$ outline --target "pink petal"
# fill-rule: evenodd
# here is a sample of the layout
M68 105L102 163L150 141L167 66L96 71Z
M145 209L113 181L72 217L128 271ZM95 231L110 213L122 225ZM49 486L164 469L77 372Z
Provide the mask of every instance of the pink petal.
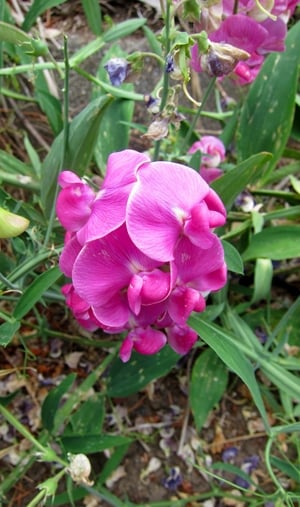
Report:
M167 340L166 336L163 332L153 329L150 326L146 328L138 328L131 331L128 335L134 344L134 348L138 353L146 355L151 355L156 353L166 344Z
M184 325L189 317L191 312L195 310L199 312L204 311L205 307L205 301L203 297L199 292L194 289L187 287L182 286L175 289L172 293L169 299L168 306L168 312L170 316L175 323L179 325Z
M92 305L93 312L97 320L101 323L101 327L104 329L107 327L114 328L118 328L124 330L126 329L128 322L131 313L128 304L127 299L125 295L120 293L115 293L109 300L104 303L100 305Z
M81 250L82 247L78 241L76 236L73 236L65 245L60 256L59 261L59 267L62 272L67 276L71 278L72 276L72 272L74 263Z
M183 355L188 353L198 338L197 334L194 330L187 326L180 326L174 325L167 329L168 342L172 349L179 354Z
M81 184L83 183L82 179L75 173L71 171L66 170L61 172L58 177L58 184L63 188L65 188L74 184L80 183Z
M238 48L246 51L252 53L263 44L267 37L267 30L259 23L255 20L242 14L234 14L229 16L224 20L219 29L209 35L209 39L215 42L219 42L228 43Z
M140 250L154 259L164 262L173 259L173 251L182 229L185 218L189 215L191 208L198 203L207 195L209 188L202 178L193 170L188 167L173 163L161 162L155 162L140 168L137 174L138 181L134 186L129 198L127 208L127 216L126 220L130 237Z
M208 207L209 213L208 212L209 222L209 226L212 228L219 227L224 225L226 221L226 210L220 198L214 190L210 188L208 193L205 198L205 202Z
M72 274L73 282L77 292L87 301L93 306L98 306L104 304L111 299L112 295L127 288L129 284L133 274L146 270L155 268L158 263L146 256L136 248L129 237L125 226L121 226L120 228L100 239L87 243L78 256L74 265Z
M114 189L126 186L135 182L136 180L136 172L140 165L144 163L150 162L149 157L145 154L132 150L124 150L119 152L113 153L109 156L107 163L106 175L101 188L107 188Z
M77 231L84 225L90 216L92 204L95 198L95 195L93 191L87 184L81 182L79 183L75 183L61 190L57 198L56 209L57 215L59 220L65 229L71 231Z
M127 336L123 341L119 351L119 356L123 363L124 362L125 363L129 361L133 348L133 341Z

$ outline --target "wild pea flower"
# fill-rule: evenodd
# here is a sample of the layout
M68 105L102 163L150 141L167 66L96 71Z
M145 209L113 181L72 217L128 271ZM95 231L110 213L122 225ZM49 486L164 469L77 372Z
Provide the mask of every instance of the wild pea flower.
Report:
M117 87L121 85L124 81L128 75L129 65L125 58L119 58L115 57L117 58L111 58L104 66L104 67L108 74L112 85Z
M66 228L65 245L60 258L60 268L71 281L62 288L66 301L80 324L91 331L98 327L109 333L126 333L120 351L122 361L128 361L133 350L143 354L155 354L167 343L179 354L186 354L197 340L197 333L186 324L192 311L200 312L205 309L205 298L210 292L220 289L226 282L226 269L222 244L213 229L224 224L226 217L224 206L219 198L198 173L186 166L167 162L151 162L147 156L132 150L124 150L109 157L106 176L99 191L95 192L75 174L68 171L62 173L59 180L62 186L57 202L57 213L62 225Z
M266 54L276 51L284 51L287 28L287 22L295 9L296 1L280 0L267 0L263 3L263 7L253 0L241 0L238 4L238 10L234 15L235 4L234 0L223 0L218 6L217 17L214 4L201 11L201 17L196 26L196 30L206 30L212 45L207 54L199 55L197 44L191 48L191 66L196 72L207 71L212 75L220 77L233 71L240 84L246 84L252 82L258 74ZM248 60L245 55L240 58L237 52L230 65L227 54L224 64L217 51L216 57L213 43L225 46L233 46L237 51L241 50L248 53Z
M200 174L204 180L208 183L210 183L222 175L223 171L217 167L219 164L225 160L225 146L221 140L214 136L203 136L200 140L195 142L189 149L188 153L192 154L199 150L202 153L201 160Z

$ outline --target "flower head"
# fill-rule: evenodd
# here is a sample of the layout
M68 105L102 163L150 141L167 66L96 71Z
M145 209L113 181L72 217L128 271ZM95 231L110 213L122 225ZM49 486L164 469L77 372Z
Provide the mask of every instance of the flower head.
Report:
M119 58L115 57L117 58L111 58L104 66L109 76L112 85L117 87L121 85L126 78L128 74L129 66L128 62L123 58Z
M167 343L179 354L187 354L197 339L197 333L186 324L191 312L202 312L205 308L205 298L209 292L220 289L226 282L226 268L222 245L213 229L224 224L226 216L225 208L217 195L195 171L186 166L167 162L151 162L147 156L130 149L109 156L106 176L98 193L94 193L87 184L71 172L64 172L60 178L62 189L58 198L57 210L60 221L67 230L64 247L60 259L60 269L72 280L62 288L68 305L81 325L92 332L98 327L109 333L126 333L119 355L123 361L128 361L133 350L143 354L155 354Z

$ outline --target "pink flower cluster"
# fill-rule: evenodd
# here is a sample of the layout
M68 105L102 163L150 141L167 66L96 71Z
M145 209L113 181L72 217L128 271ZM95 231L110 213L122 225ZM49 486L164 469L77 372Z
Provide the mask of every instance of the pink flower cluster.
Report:
M127 333L120 349L120 357L124 362L129 360L133 349L142 354L152 354L158 352L167 342L179 354L186 354L197 340L196 332L186 324L192 311L200 312L205 309L205 296L225 286L227 271L221 242L214 232L214 228L225 224L226 213L221 200L196 171L180 164L165 162L151 162L147 155L131 150L110 154L105 178L99 191L95 192L86 182L70 171L63 171L59 177L60 191L57 202L57 215L66 232L65 245L60 258L60 269L72 281L62 288L67 303L80 324L91 331L100 328L109 333Z
M221 140L214 136L202 136L200 140L195 142L189 149L188 153L192 154L196 152L196 151L200 151L202 155L201 157L200 176L208 183L210 183L221 176L223 173L222 169L219 168L218 165L225 160L225 146Z
M258 74L265 57L269 52L280 52L285 50L285 39L287 31L287 22L295 10L298 0L267 0L261 3L263 8L254 0L239 0L237 6L237 12L235 12L236 4L235 0L221 0L223 1L202 9L199 24L195 27L197 31L203 30L207 32L210 41L225 44L229 44L235 47L248 52L250 56L247 60L238 62L234 69L235 77L241 85L252 82ZM202 70L197 44L192 47L191 54L191 66L197 73Z

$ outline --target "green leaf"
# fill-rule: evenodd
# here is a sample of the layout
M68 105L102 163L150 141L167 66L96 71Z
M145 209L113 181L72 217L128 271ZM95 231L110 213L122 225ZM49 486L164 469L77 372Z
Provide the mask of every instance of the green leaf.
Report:
M63 128L62 107L61 101L59 100L48 92L39 88L36 88L36 96L39 103L40 108L46 115L51 128L54 134L57 135L61 132Z
M33 307L40 299L46 290L48 290L62 275L62 274L58 267L54 267L38 276L32 283L24 292L18 302L14 310L13 315L15 319L22 319Z
M116 447L125 445L132 442L132 439L123 436L119 436L105 435L100 436L98 435L83 435L62 436L61 439L62 444L67 452L76 453L92 454L93 453L99 452Z
M259 233L253 235L247 249L243 252L242 257L244 261L260 258L265 258L275 260L282 260L300 257L300 225L296 225L286 226L280 226L270 227L266 228Z
M286 145L291 129L293 121L298 78L298 68L300 61L299 41L300 37L300 24L296 23L289 31L286 41L286 50L281 53L273 53L267 57L258 76L252 84L247 97L242 107L238 132L237 148L239 159L243 160L256 153L267 151L274 154L269 167L274 167L281 156Z
M43 426L50 432L54 429L55 417L58 410L60 402L62 398L69 390L73 384L76 378L76 373L72 373L62 380L59 385L51 390L45 399L42 406L41 414Z
M228 379L228 372L224 362L220 360L219 356L211 349L207 349L198 357L193 367L189 394L190 398L191 406L197 430L200 431L207 418L208 414L220 400L226 388Z
M255 264L254 283L254 290L253 295L251 301L252 304L256 303L261 300L264 299L268 300L270 296L273 274L273 268L271 260L263 258L264 259L257 259Z
M243 274L244 272L244 268L242 259L237 249L230 243L222 239L222 243L224 250L225 257L225 261L227 265L228 270L236 273Z
M267 361L263 361L261 365L261 369L266 376L270 379L272 383L276 385L278 389L283 391L293 398L300 399L300 393L299 376L294 375L285 368L279 365L277 361L270 359L272 360Z
M260 153L250 157L239 164L233 169L229 171L211 184L212 188L216 191L221 198L227 209L230 209L236 198L246 187L248 185L257 182L264 175L263 168L272 156L268 153Z
M175 365L181 356L175 353L169 346L165 346L159 353L152 356L142 355L133 352L130 362L124 364L119 358L115 359L108 373L106 388L106 394L111 397L125 397L137 392L152 381L157 379L162 376L166 375Z
M127 453L131 442L124 445L120 446L114 449L110 456L104 464L101 469L100 475L98 477L97 482L97 486L106 482L106 481L117 468Z
M22 27L24 31L29 31L32 26L35 22L38 16L43 13L47 10L53 7L55 7L65 2L67 0L34 0L31 5L25 17Z
M14 322L6 322L1 324L0 327L0 346L4 346L4 347L8 345L14 337L15 333L17 332L20 327L20 322L16 321L12 321Z
M101 6L98 0L81 0L81 1L84 11L89 27L94 34L97 35L101 35L102 31L102 25Z
M68 436L68 434L86 435L92 434L101 433L105 414L104 399L102 393L95 393L94 395L87 399L71 417L70 425L64 433L64 436Z
M134 32L146 24L147 20L146 18L134 18L122 22L117 24L108 30L103 34L103 38L106 43L110 43L117 40L122 39L127 36Z
M282 460L279 458L275 456L271 456L270 461L271 465L279 470L285 475L289 477L297 483L299 483L300 472L300 468L299 465L295 465L286 461Z
M197 315L193 315L189 320L189 324L198 332L202 340L208 344L216 353L220 358L234 373L240 377L242 381L246 384L260 413L265 425L266 429L269 430L268 418L257 382L254 373L254 369L246 356L239 347L238 340L234 338L222 329L214 324L205 321ZM254 357L256 356L255 352L249 349L249 353Z
M94 148L99 134L99 130L104 110L110 104L113 99L107 95L96 99L89 104L85 109L78 114L70 124L68 153L64 157L64 166L82 176L92 157ZM44 161L42 167L41 198L45 213L48 217L52 209L57 183L57 178L62 165L61 162L63 156L64 134L62 131L52 145L51 149Z

